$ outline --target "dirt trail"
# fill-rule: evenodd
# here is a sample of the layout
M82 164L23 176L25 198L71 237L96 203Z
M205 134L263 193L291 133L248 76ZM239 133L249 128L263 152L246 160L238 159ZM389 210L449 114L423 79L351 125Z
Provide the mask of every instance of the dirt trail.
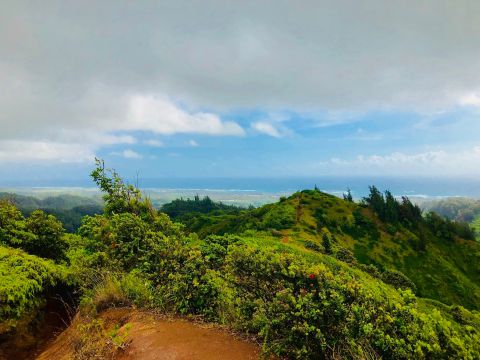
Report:
M129 327L126 333L128 345L125 350L116 351L115 360L199 360L206 359L210 360L239 359L259 359L259 349L257 345L237 338L232 334L215 326L199 324L180 319L171 319L161 318L152 314L128 309L111 309L104 312L101 317L105 324L121 324L123 329ZM74 329L69 328L57 337L37 359L41 360L54 359L72 359L74 348L72 339Z

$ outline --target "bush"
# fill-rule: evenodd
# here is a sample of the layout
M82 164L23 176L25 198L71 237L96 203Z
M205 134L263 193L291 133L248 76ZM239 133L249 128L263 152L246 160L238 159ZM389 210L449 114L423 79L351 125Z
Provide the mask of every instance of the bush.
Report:
M52 215L48 215L40 210L34 210L26 221L26 228L36 236L35 240L30 242L26 245L25 250L30 253L44 258L48 258L56 260L61 260L65 258L65 253L67 249L67 243L64 237L64 230L62 224Z
M382 275L382 274L375 265L371 264L365 265L367 264L359 264L358 267L363 271L367 273L376 278L381 279Z
M43 258L52 259L57 261L65 259L65 252L67 248L67 244L64 238L64 230L62 224L52 215L48 215L39 209L32 212L29 218L25 219L19 210L11 203L7 201L0 201L0 244L24 250L30 254L39 256Z
M265 351L281 356L304 359L324 357L329 358L375 358L379 357L400 359L419 358L461 358L478 355L480 334L471 327L472 334L467 335L461 327L455 327L435 308L420 310L417 306L417 300L411 291L382 290L362 283L346 272L337 270L335 274L324 265L310 265L293 255L275 253L271 251L243 245L238 245L231 247L226 259L226 269L231 287L235 293L235 326L249 332L257 333L263 339ZM475 316L477 325L480 318Z
M336 256L336 258L341 261L351 264L356 264L357 261L356 260L353 253L349 250L345 248L341 248L337 251Z
M382 274L382 280L386 283L395 287L395 288L399 288L403 290L408 289L412 290L415 294L416 290L416 287L414 283L405 275L399 271L393 270L385 270Z
M48 289L65 280L65 269L51 261L42 259L19 250L7 248L0 246L0 334L14 327L17 320L40 307L45 301L45 295Z
M318 252L322 251L321 250L321 248L318 244L311 241L306 241L305 244L305 248L311 250Z

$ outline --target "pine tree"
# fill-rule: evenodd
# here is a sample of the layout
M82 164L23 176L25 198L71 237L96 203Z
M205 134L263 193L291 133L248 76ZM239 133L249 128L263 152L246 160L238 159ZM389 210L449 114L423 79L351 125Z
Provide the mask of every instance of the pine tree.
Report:
M354 202L353 199L351 192L352 191L348 188L346 193L343 194L343 197L345 201L352 202L352 203Z
M322 239L322 245L326 254L331 254L333 253L332 248L331 240L330 240L329 236L325 233L324 232Z
M386 192L385 190L385 203L384 218L383 220L387 222L393 224L398 224L399 205L397 201L394 197L391 192L387 190Z

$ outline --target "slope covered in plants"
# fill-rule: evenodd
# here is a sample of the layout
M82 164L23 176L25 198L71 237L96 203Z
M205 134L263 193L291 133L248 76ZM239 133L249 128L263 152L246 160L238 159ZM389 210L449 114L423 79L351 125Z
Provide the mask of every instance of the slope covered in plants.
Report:
M236 222L230 214L205 217L206 221L198 228L200 236L156 210L138 189L123 183L122 178L99 162L91 175L104 193L105 209L104 214L85 217L77 235L59 235L63 256L53 259L58 263L12 249L16 241L4 242L4 252L12 252L25 259L25 265L13 272L15 279L29 279L30 274L56 272L57 267L65 269L67 282L77 287L82 320L78 328L82 335L75 348L77 358L99 358L105 349L99 344L112 344L114 350L126 346L118 332L110 332L102 321L101 313L112 307L127 307L132 306L219 323L233 330L253 337L262 344L262 352L294 359L373 358L397 359L424 358L480 358L480 314L458 305L448 306L439 302L418 297L414 294L416 285L402 273L359 263L362 259L354 242L387 241L396 244L381 218L370 206L362 206L315 191L301 192L276 204L236 214ZM25 251L34 251L31 245L49 235L47 229L55 228L55 220L38 214L32 221L43 226L27 226L29 220L17 215L16 221L1 223L3 233L21 239L26 236ZM0 257L4 275L17 264ZM44 294L43 285L32 296L40 303ZM377 250L374 246L366 253L374 262ZM407 227L398 223L396 233L407 234ZM455 226L442 223L447 230L458 231ZM9 213L16 214L10 204L5 206ZM11 310L21 309L21 305L12 303ZM45 276L45 284L50 284L50 278Z
M271 204L252 210L244 210L239 214L210 214L198 215L185 223L190 231L198 233L201 237L210 234L243 233L247 231L258 231L296 247L305 248L311 251L325 251L341 257L348 251L352 252L356 261L362 264L375 266L378 271L395 270L400 271L413 281L418 295L450 304L458 304L473 309L480 308L480 244L474 240L474 235L467 225L447 220L433 213L422 216L420 209L405 199L400 202L392 198L388 191L385 196L372 187L372 194L362 203L356 203L314 190L306 190L282 199L277 204ZM325 249L326 242L329 249Z

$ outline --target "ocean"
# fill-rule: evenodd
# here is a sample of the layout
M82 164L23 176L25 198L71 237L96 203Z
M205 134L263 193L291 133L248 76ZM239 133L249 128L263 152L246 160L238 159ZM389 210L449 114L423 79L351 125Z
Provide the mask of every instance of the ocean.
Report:
M138 181L141 188L158 189L164 189L198 191L208 191L283 194L289 194L299 190L312 189L316 185L320 190L337 195L342 195L349 187L354 197L361 198L368 193L370 185L376 185L381 191L390 190L395 196L436 197L453 197L458 196L480 198L480 179L454 178L424 178L402 177L319 177L263 178L194 178L148 179Z

